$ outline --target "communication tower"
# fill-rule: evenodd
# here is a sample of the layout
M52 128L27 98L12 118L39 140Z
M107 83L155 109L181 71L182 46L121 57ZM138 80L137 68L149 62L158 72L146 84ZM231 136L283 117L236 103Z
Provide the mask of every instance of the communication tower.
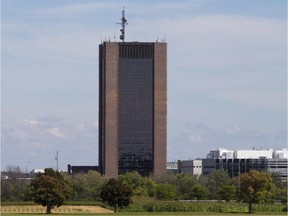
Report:
M122 13L121 23L116 23L119 24L120 24L122 28L119 30L121 31L120 40L122 40L123 43L125 39L125 27L128 23L127 24L127 20L125 16L125 8L123 8Z

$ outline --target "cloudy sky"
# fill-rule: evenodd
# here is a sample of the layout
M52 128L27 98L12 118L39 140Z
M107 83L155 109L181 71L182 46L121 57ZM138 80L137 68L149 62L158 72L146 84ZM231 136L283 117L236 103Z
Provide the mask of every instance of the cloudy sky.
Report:
M119 41L120 26L121 10L125 6L128 23L126 34L127 41L148 41L165 40L168 44L168 160L203 158L210 150L220 147L232 149L270 148L279 149L287 147L287 0L209 0L151 1L65 0L1 0L1 7L1 66L1 144L2 148L1 157L2 171L9 165L19 165L24 169L56 167L55 154L59 150L59 169L66 169L67 164L78 165L98 165L98 45L104 40Z

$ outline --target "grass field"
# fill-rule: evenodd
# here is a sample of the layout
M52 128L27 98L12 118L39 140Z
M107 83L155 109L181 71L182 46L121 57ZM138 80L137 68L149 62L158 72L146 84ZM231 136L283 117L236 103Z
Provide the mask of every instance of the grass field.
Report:
M65 205L67 206L61 206L60 208L56 208L52 210L53 215L61 216L65 216L74 215L72 216L80 215L82 216L87 215L91 216L93 215L100 216L115 215L111 210L107 209L97 206L71 206ZM1 215L6 216L41 216L45 215L45 208L39 205L11 205L7 206L1 206ZM125 216L132 216L136 215L143 216L159 215L168 216L189 216L187 215L196 216L236 216L247 216L247 213L213 213L215 212L205 213L173 212L169 213L169 212L162 213L133 212L129 213L125 212L116 213L116 215ZM286 215L285 211L284 213L254 213L253 215L273 216Z
M189 216L187 215L196 216L247 216L250 214L244 213L178 213L173 212L171 213L115 213L117 214L111 213L53 213L53 215L62 216L74 216L78 215L83 216L87 215L90 216L94 215L95 216L106 216L110 215L129 216L149 216L153 215L155 216L159 215L168 216ZM36 213L3 213L0 215L7 216L41 216L45 215L44 213L40 214ZM286 213L277 214L275 213L267 213L269 214L261 213L253 213L252 216L275 216L286 215Z

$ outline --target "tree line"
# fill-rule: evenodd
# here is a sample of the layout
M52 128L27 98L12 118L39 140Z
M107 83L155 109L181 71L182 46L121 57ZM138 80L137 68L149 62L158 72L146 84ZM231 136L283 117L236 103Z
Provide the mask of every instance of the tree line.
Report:
M278 174L271 174L264 172L252 171L248 173L243 173L238 177L230 178L227 172L223 170L217 170L211 174L198 176L184 173L180 174L167 174L159 178L145 177L136 172L131 172L120 175L115 179L110 179L101 175L95 171L90 171L86 174L80 174L73 176L63 173L56 172L51 169L46 169L44 174L38 174L33 180L28 180L19 176L23 175L18 167L9 171L9 179L2 180L1 185L1 201L33 201L47 207L47 213L50 213L52 208L62 205L65 200L74 201L96 201L108 203L116 211L118 207L127 207L131 202L131 196L137 196L150 197L161 200L224 200L228 202L232 200L248 203L250 213L253 203L270 203L278 200L287 204L287 182L283 182Z

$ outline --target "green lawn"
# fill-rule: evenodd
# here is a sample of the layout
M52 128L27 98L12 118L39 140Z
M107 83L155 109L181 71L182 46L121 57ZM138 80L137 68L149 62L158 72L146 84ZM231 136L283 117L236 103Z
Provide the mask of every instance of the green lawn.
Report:
M71 215L74 216L79 215L83 216L86 215L93 216L91 215L100 216L116 215L123 216L132 216L136 215L143 216L159 215L174 216L189 216L187 215L196 216L247 216L250 214L244 213L195 213L183 213L179 212L163 213L148 213L146 212L142 213L138 213L132 212L134 213L115 213L117 214L111 213L105 213L107 214L99 213L88 213L90 214L84 213L72 213L74 214L69 213L63 214L55 213L52 215L63 216L67 216ZM41 216L45 215L44 213L40 214L34 213L21 213L23 214L15 213L3 213L0 215L7 216ZM254 213L251 215L264 216L273 216L288 215L285 213Z

